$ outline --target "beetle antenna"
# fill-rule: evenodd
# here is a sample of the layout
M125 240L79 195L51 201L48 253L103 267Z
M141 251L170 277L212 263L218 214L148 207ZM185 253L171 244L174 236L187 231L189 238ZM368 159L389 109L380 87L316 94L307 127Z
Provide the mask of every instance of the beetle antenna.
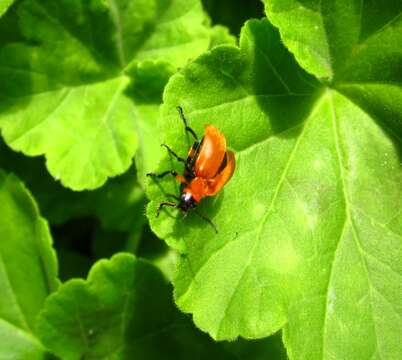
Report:
M177 109L181 118L184 123L185 127L185 130L191 134L194 138L196 140L198 140L198 138L196 134L192 128L188 125L188 122L184 114L182 107L178 106L177 105Z
M207 217L199 212L195 209L194 212L201 218L205 221L209 223L214 229L216 233L217 234L218 234L218 230L215 224Z

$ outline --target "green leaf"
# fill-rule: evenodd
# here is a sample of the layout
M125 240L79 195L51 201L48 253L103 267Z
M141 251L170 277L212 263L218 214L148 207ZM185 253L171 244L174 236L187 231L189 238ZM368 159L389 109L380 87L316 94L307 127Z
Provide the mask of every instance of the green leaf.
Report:
M215 46L227 44L228 45L236 45L237 40L235 36L231 35L228 28L225 27L220 25L217 25L211 28L211 35L212 33L210 47L211 49L215 47Z
M385 106L380 119L364 111L350 98L310 77L296 65L293 58L284 48L277 33L267 21L251 21L243 29L239 48L219 47L192 62L170 80L165 93L161 122L166 134L165 142L184 157L189 147L183 128L174 108L177 104L183 105L191 125L201 137L204 123L212 123L224 132L230 148L236 152L236 172L221 194L200 203L199 210L210 217L220 232L216 235L211 227L192 214L182 221L176 210L166 209L157 220L154 213L158 203L169 193L179 190L172 179L149 182L148 194L152 200L148 213L153 230L171 246L182 251L182 256L174 282L176 303L183 311L192 313L196 325L216 339L257 338L269 335L283 327L287 351L291 359L345 359L398 358L400 351L400 331L402 324L401 278L402 274L402 211L400 199L402 195L401 141L383 126L389 110ZM175 166L180 171L184 170L166 155L160 165L159 172ZM397 108L401 105L391 98L387 101ZM378 110L384 95L376 104Z
M0 169L0 290L1 294L0 303L0 335L2 339L0 350L0 358L31 359L40 359L44 357L44 349L34 334L36 316L41 309L46 297L58 287L56 257L51 245L52 241L46 221L42 218L32 197L19 180L13 175L7 175Z
M185 359L195 355L197 359L203 359L210 355L214 358L231 359L218 345L213 343L204 335L197 333L188 319L178 312L171 302L171 292L161 273L151 265L128 254L119 254L108 260L100 260L91 270L87 280L72 280L62 285L57 293L48 298L45 308L38 318L38 332L43 343L57 355L65 359L97 358L104 359L136 358L141 359Z
M137 124L137 132L139 136L140 145L135 158L140 182L145 185L146 181L146 174L154 170L161 158L160 146L162 142L158 125L158 120L160 113L160 106L164 89L169 79L175 72L174 68L169 64L158 61L152 61L150 60L137 64L130 69L130 74L135 85L128 91L137 105L139 120ZM236 38L228 33L228 29L222 26L215 26L210 29L210 40L209 49L221 44L236 44Z
M15 0L0 0L0 16L2 16L4 14L14 1Z
M39 46L16 43L5 45L0 49L0 74L3 80L0 86L0 125L5 141L14 149L31 156L45 154L49 172L66 186L76 190L99 188L109 177L123 173L129 167L138 146L137 131L147 126L143 108L125 93L129 85L135 87L130 78L131 69L146 60L161 61L162 73L165 66L176 67L184 64L189 57L196 56L209 47L209 31L203 24L205 16L198 0L173 0L168 2L160 0L122 1L59 1L56 7L54 1L24 0L18 9L20 27L29 44L35 43ZM160 105L151 96L146 101L155 106Z
M264 0L268 17L279 29L283 41L306 71L332 82L334 87L344 93L366 111L385 122L390 127L402 134L402 111L400 106L402 98L402 46L402 2L397 0L387 0L379 2L366 0L314 1L298 1Z
M126 232L134 231L141 228L146 220L144 215L145 201L144 193L137 179L136 170L133 166L123 175L109 180L102 188L92 191L74 192L62 186L52 178L46 170L43 158L29 158L10 150L0 139L0 167L19 176L27 184L37 200L43 214L51 224L62 224L74 218L93 215L99 219L102 227L107 230Z
M191 142L184 134L183 126L175 107L181 104L195 131L201 136L205 123L212 123L222 130L227 137L229 147L237 151L244 150L276 133L280 133L300 122L300 114L308 114L317 96L312 94L317 90L309 83L315 81L310 76L300 69L280 43L276 33L266 22L251 22L242 33L241 42L242 50L229 46L216 47L210 54L204 55L186 67L171 79L166 89L160 126L165 137L163 141L177 151L184 158ZM153 230L170 245L183 252L186 248L183 238L198 221L192 215L184 221L179 221L164 211L156 221L155 212L157 203L165 199L165 195L160 191L162 187L165 193L178 192L178 186L167 177L159 181L149 180L148 197L154 201L148 208L148 213ZM221 205L223 196L219 196L202 203L208 205L203 211L213 217ZM174 168L181 172L182 168L171 158L166 157L160 167L160 171ZM239 114L250 119L242 125L242 132L237 131ZM213 233L213 228L202 226L200 229ZM283 63L283 68L279 74L275 67ZM291 100L292 106L283 107ZM230 231L231 237L236 236L235 232ZM233 179L227 186L232 188Z
M154 169L157 165L160 159L160 146L161 142L157 125L162 99L163 91L170 77L175 71L174 67L170 64L162 61L153 61L149 60L138 64L130 68L130 75L133 79L135 86L131 87L128 91L131 97L137 105L139 119L141 120L137 122L137 132L139 135L140 147L136 154L135 160L138 171L138 176L141 184L145 185L146 174Z

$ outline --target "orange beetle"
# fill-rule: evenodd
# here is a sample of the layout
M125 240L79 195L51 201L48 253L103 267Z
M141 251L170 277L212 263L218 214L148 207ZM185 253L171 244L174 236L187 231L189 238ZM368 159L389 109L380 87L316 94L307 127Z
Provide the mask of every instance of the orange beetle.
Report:
M148 173L147 176L161 178L169 174L175 176L177 180L181 183L181 197L170 194L167 195L174 198L179 202L163 202L159 204L157 211L158 217L162 207L167 206L178 208L187 214L190 209L195 209L197 205L204 197L216 195L223 187L232 176L235 168L235 160L234 153L226 150L226 140L223 134L215 127L211 125L205 125L205 136L199 141L196 134L189 126L181 107L178 107L179 114L184 123L185 129L188 132L194 137L195 141L189 151L186 159L179 157L167 144L162 144L168 151L173 156L179 161L184 163L185 169L183 175L179 175L173 170L164 172L160 174ZM211 224L217 233L216 227L209 218L195 211L199 216Z

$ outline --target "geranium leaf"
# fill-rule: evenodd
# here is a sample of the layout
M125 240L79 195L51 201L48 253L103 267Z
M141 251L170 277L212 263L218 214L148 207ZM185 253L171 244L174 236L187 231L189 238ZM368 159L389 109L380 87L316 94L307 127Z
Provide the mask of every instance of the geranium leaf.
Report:
M46 297L58 287L56 257L51 245L52 241L46 221L40 215L37 207L32 197L20 181L13 175L7 175L0 169L0 288L1 292L0 305L0 335L2 339L0 349L0 358L31 359L41 359L45 356L44 349L35 335L35 325L36 317L41 309Z
M140 182L145 185L146 174L154 170L161 158L160 147L162 140L158 126L158 120L160 113L160 106L164 89L170 77L176 71L171 64L160 61L150 61L144 61L129 69L129 73L135 84L128 92L137 105L138 115L141 120L137 122L137 131L139 138L140 145L135 157ZM230 35L228 29L223 26L215 26L210 29L210 41L209 48L224 44L236 44L236 38Z
M104 359L137 358L143 359L180 358L189 358L194 348L198 348L197 358L201 359L210 356L221 359L234 359L204 335L198 334L191 324L172 304L170 288L159 271L150 264L129 254L119 254L108 260L102 260L94 265L86 281L75 279L63 284L57 292L47 300L45 308L38 318L38 332L43 343L57 355L64 359L79 359L83 357L92 357Z
M402 135L402 111L400 106L402 97L402 47L398 44L402 44L402 2L393 0L379 2L364 0L318 1L320 0L306 1L293 0L284 2L280 0L264 0L268 18L278 27L284 42L305 70L331 82L333 86L345 94L375 118L379 118L389 127Z
M356 358L397 358L400 351L399 340L402 323L401 281L402 269L401 215L402 173L400 158L401 140L383 127L381 119L386 120L388 108L384 109L379 119L358 106L353 99L307 75L284 48L275 29L266 21L249 22L242 31L240 48L220 47L194 61L172 78L165 93L161 122L166 134L165 142L184 157L189 147L182 125L175 112L175 106L182 105L200 137L205 123L212 123L224 132L230 148L236 152L236 172L221 194L200 203L199 211L209 216L220 231L216 236L213 229L192 213L182 221L176 209L162 211L159 219L154 218L157 205L169 193L179 192L172 179L149 182L149 195L152 199L148 213L154 232L183 253L174 283L176 302L183 311L192 313L196 325L217 339L258 338L266 336L284 326L287 351L291 359ZM184 170L166 155L158 170L165 170L174 166L179 172ZM396 109L401 106L389 97L388 101ZM376 103L379 112L382 97ZM365 103L372 106L370 97Z
M237 41L236 37L230 34L229 29L223 26L219 25L215 25L211 30L212 35L211 37L211 41L210 48L212 48L219 45L225 45L223 44L231 45L235 45Z
M388 0L380 3L366 0L344 0L338 1L328 0L322 1L316 0L308 1L292 0L284 2L280 0L263 0L266 5L266 12L271 22L279 28L283 41L294 54L299 63L308 71L320 78L356 80L394 80L395 75L401 72L397 59L401 57L402 52L401 47L395 45L402 41L401 27L402 23L402 5L400 1Z
M37 46L18 43L5 44L0 50L0 73L3 79L0 88L1 113L0 125L4 139L12 148L33 156L46 154L48 168L53 177L74 190L93 189L102 185L108 177L123 173L129 167L138 146L137 131L145 120L140 107L125 93L131 81L130 70L145 60L160 61L162 69L167 64L173 68L184 64L189 57L195 56L207 49L210 41L210 30L203 25L205 18L199 0L184 1L174 0L167 2L161 0L121 1L60 1L56 3L52 0L24 0L17 9L21 31L29 43ZM148 104L159 105L152 97L146 99Z
M52 178L46 170L43 158L29 158L13 151L0 140L0 167L7 171L17 174L29 187L40 207L43 214L51 224L62 224L79 217L90 216L96 216L100 221L102 229L125 232L134 232L142 227L146 220L144 213L145 203L145 197L144 192L137 179L134 165L124 174L109 180L102 188L92 191L75 192L62 186Z

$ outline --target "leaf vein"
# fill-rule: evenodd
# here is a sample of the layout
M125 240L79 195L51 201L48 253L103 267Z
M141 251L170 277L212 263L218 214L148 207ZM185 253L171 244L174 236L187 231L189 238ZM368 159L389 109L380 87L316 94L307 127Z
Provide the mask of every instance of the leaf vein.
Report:
M255 251L258 247L261 241L261 234L265 224L274 208L275 203L283 184L285 180L291 164L305 133L307 127L308 119L303 123L302 130L298 137L285 165L274 192L270 205L263 218L260 225L258 226L256 238L250 252L250 254L239 281L237 282L226 306L223 317L220 321L219 329L220 329L225 318L228 308L229 308L241 282L248 268L252 262L255 254ZM309 116L312 117L313 113Z
M366 274L371 309L374 313L373 301L371 292L372 290L372 286L366 261L363 255L363 250L361 246L353 219L351 209L351 203L349 195L347 190L346 183L346 178L341 150L337 126L336 123L337 118L335 113L333 101L332 94L330 94L330 103L332 116L332 120L334 136L335 141L341 180L342 184L343 194L345 203L346 221L350 223L352 232L352 236L354 240L358 250L360 256L361 262ZM380 353L380 350L378 340L376 324L374 317L373 322L374 334L376 341L376 347ZM324 355L324 346L323 348L323 357ZM327 301L326 307L328 303ZM326 312L327 315L327 309Z
M256 46L257 51L261 54L271 70L282 85L288 94L292 93L290 88L282 77L279 73L276 67L274 66L269 57L259 46ZM242 33L249 39L252 44L253 40L253 38L252 40L246 31Z

